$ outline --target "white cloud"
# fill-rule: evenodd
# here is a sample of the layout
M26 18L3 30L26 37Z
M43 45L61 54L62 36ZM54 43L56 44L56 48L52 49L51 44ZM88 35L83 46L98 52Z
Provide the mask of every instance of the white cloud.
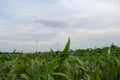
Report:
M4 27L4 25L0 24L0 36L4 36L7 35L7 31Z
M35 0L37 1L29 0L9 0L5 1L0 1L0 12L3 14L0 14L0 43L5 43L4 46L0 46L2 50L6 50L6 46L10 50L12 50L8 47L17 48L20 50L23 44L26 46L26 51L33 50L34 52L35 44L35 40L39 40L39 49L42 50L47 50L53 46L57 46L57 41L59 44L59 48L62 49L68 37L71 37L72 43L72 45L71 45L73 49L78 48L93 47L97 45L103 45L108 42L110 43L115 41L119 43L119 38L117 38L120 34L120 13L119 8L120 10L120 5L119 0L68 0L54 0L50 1L46 0ZM41 21L37 23L36 24L36 20Z

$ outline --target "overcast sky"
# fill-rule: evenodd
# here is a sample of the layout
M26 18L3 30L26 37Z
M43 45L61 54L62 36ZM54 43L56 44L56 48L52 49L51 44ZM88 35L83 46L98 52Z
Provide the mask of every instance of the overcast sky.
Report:
M14 48L18 51L24 51L31 52L36 50L36 49L40 51L49 51L50 49L51 48L55 50L62 50L69 36L71 39L71 49L101 47L109 45L114 42L115 44L120 45L120 0L0 0L0 51L13 51Z

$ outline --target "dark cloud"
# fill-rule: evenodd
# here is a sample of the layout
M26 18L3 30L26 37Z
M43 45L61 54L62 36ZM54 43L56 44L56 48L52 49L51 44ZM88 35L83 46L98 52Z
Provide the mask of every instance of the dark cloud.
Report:
M57 28L61 27L65 27L66 25L66 23L58 21L46 20L35 20L35 23L37 23L41 24L45 26L52 27L59 27Z

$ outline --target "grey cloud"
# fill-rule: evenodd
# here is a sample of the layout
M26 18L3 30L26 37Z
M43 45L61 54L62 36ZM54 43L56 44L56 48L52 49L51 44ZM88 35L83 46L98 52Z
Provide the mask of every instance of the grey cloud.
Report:
M103 35L98 35L90 36L89 39L89 43L88 41L89 45L91 42L91 46L92 44L95 48L95 46L100 47L108 45L111 45L113 43L117 44L118 46L120 43L119 39L120 41L120 35L118 34L116 34L112 33L114 34L109 34L105 35L107 34Z
M27 33L24 35L20 35L19 33L19 36L17 32L17 35L1 36L1 39L5 40L14 41L27 41L31 40L32 41L36 40L43 41L49 40L55 37L57 35L53 33L51 33L37 34Z
M86 47L92 43L96 43L92 45L94 48L95 44L102 45L104 45L100 43L104 43L108 42L106 40L111 41L109 42L115 41L119 43L119 33L118 33L114 35L101 35L94 33L95 29L97 33L102 27L102 30L105 30L104 33L107 34L106 31L110 28L112 28L111 33L113 34L115 33L114 29L119 29L120 27L120 10L119 12L120 6L120 1L118 0L69 0L20 0L10 0L4 1L6 0L1 0L0 3L0 22L0 26L2 26L2 28L0 28L0 40L17 41L30 41L28 40L35 41L33 40L47 41L52 44L51 40L55 40L53 41L54 43L57 39L60 41L65 40L65 37L70 36L76 36L71 38L71 39L76 42L71 44L77 49L80 45ZM9 44L5 43L7 44L0 46L0 48L3 46L6 48L12 48L9 46L13 44ZM41 45L42 48L44 46L44 50L48 48L45 48L51 45ZM91 29L93 30L93 34L88 33ZM60 43L62 46L65 43L61 42ZM19 45L15 46L19 48ZM32 46L30 48L34 49ZM79 45L77 44L82 43ZM5 24L3 25L1 25L1 24ZM5 35L2 34L5 33ZM1 29L4 28L6 29Z
M67 26L66 25L66 23L58 21L46 20L35 20L35 23L37 23L41 24L45 26L52 27L57 27L58 28Z
M113 27L117 28L120 24L120 20L118 15L115 16L115 15L111 16L94 16L81 18L74 20L69 23L71 25L68 25L72 28L76 28L87 29L102 29L100 28L104 29L102 28L108 28L109 26L109 28Z

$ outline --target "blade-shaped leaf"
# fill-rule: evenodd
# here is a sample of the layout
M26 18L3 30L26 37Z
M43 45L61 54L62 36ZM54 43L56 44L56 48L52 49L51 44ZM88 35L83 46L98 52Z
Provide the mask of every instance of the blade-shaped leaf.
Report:
M65 47L63 51L63 54L67 54L69 50L70 46L70 39L69 37Z

